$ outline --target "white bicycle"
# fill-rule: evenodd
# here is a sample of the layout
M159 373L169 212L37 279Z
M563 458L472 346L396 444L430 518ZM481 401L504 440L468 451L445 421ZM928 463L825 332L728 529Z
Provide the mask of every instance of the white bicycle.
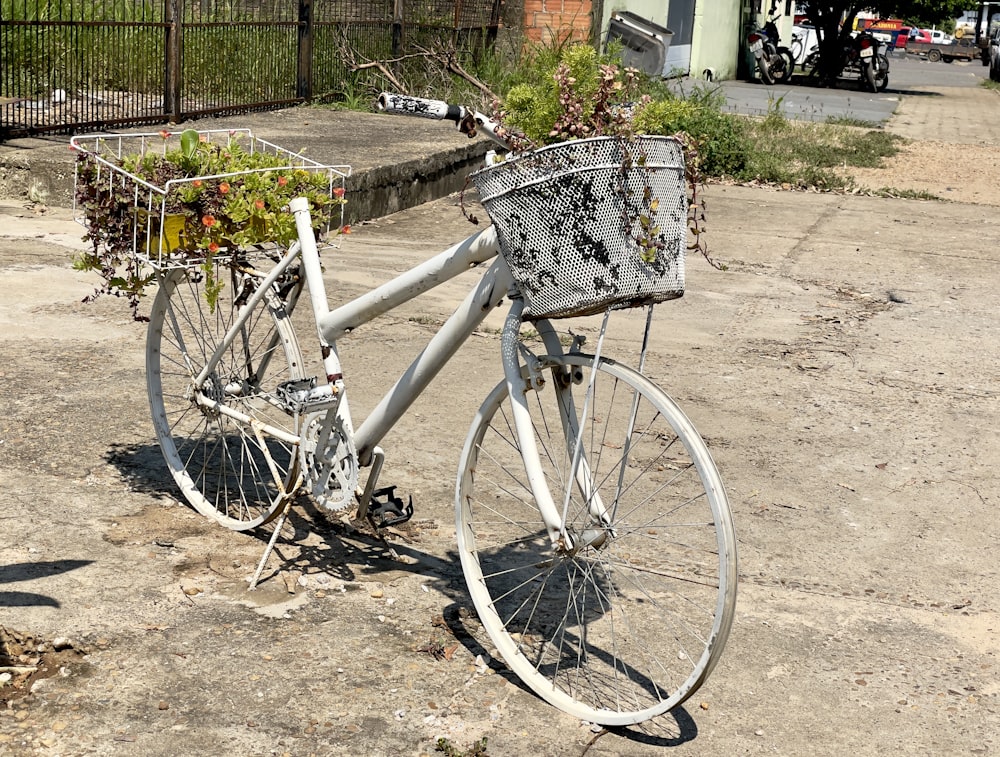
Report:
M608 313L593 353L584 352L581 338L566 342L516 279L491 226L347 304L330 310L307 202L292 201L299 241L277 256L241 251L214 258L215 282L225 283L212 308L205 297L206 274L198 266L163 267L148 329L147 374L152 418L168 467L190 505L231 529L250 530L281 516L303 490L330 511L354 507L378 529L404 521L413 509L377 482L386 456L378 443L492 309L510 302L500 341L504 375L477 412L461 453L456 488L456 517L460 560L479 619L508 666L540 697L580 719L606 725L635 724L678 707L704 682L718 660L733 621L737 580L736 543L730 509L719 473L702 438L672 399L642 374L602 354ZM336 344L355 329L475 265L483 268L482 278L391 389L358 425L347 400L358 388L346 386ZM324 375L308 376L292 316L306 293L312 311ZM441 103L410 98L382 99L386 109L490 126L481 115ZM526 320L541 337L541 350L521 336Z

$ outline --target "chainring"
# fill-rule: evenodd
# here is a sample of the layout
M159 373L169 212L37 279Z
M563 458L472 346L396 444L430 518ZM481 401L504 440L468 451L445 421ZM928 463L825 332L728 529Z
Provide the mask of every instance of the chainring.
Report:
M354 503L360 469L352 436L344 433L343 420L334 408L323 411L308 414L303 418L301 440L299 447L303 474L308 488L314 499L322 508L333 511L340 511Z

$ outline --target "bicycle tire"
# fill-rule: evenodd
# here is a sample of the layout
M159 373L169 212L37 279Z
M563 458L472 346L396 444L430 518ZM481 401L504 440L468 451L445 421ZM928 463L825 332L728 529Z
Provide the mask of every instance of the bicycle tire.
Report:
M876 92L883 92L888 88L889 82L889 71L890 71L888 59L883 55L879 55L879 72L876 78Z
M774 78L770 70L770 58L766 55L762 55L762 57L757 60L758 71L759 71L761 80L767 85L774 85Z
M281 494L294 484L298 474L297 446L276 438L258 436L251 426L198 404L193 381L223 338L255 280L237 271L236 266L216 266L216 276L224 277L222 290L213 308L205 297L205 275L200 271L173 270L162 276L148 326L146 359L147 385L152 419L166 464L185 499L199 512L234 530L246 531L264 524L276 517L285 501ZM256 423L267 423L293 434L294 422L275 399L274 390L283 381L304 378L302 355L281 299L273 289L265 294L200 391L206 396L243 412Z
M863 78L868 89L873 93L878 92L878 85L874 68L870 63L863 66Z
M602 359L584 423L582 455L609 514L612 530L596 528L574 484L566 521L580 549L573 555L555 553L529 489L514 430L506 384L496 386L475 417L462 454L456 493L456 521L460 559L480 622L506 663L539 697L583 720L613 727L641 722L679 706L704 682L721 655L734 616L737 574L736 541L728 500L710 452L688 419L663 391L640 374L609 359ZM552 375L528 397L543 469L558 505L562 506L574 443L566 438L558 406L571 407L579 422L594 360L591 356L573 354L539 359ZM568 383L561 400L555 387ZM579 384L562 380L573 374L581 380ZM633 433L628 434L628 419L634 417Z
M786 83L790 81L794 73L795 65L795 61L791 51L787 48L782 48L777 49L777 60L780 61L780 65L775 65L776 72L774 76L775 83Z

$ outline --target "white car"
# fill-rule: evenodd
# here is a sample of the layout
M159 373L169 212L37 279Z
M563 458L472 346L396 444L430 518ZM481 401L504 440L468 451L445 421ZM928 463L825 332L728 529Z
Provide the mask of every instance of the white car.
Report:
M953 41L953 37L944 33L942 30L924 30L930 33L932 42L938 44L948 44Z

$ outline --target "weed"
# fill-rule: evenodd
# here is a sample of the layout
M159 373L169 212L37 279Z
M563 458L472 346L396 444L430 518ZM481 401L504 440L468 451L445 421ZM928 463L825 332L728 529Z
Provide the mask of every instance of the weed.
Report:
M487 737L483 736L482 738L472 743L467 750L461 750L452 743L449 739L442 737L438 739L435 747L436 751L442 752L448 757L488 757L487 752Z
M944 198L923 190L914 190L883 187L874 192L875 196L902 199L909 199L930 200L939 201Z
M1000 82L995 81L991 79L984 79L980 81L980 86L989 89L996 91L1000 91Z
M407 319L409 322L429 326L440 327L444 322L429 316L422 315L420 316L412 316Z
M841 116L829 116L824 123L837 126L854 127L868 129L877 129L881 128L881 124L868 120L862 119L847 115Z

